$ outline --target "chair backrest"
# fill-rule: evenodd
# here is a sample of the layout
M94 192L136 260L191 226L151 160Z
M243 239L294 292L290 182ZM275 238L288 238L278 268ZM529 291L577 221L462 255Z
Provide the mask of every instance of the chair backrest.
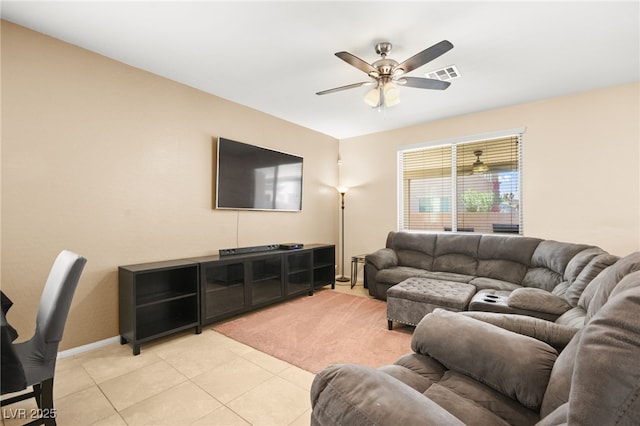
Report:
M73 296L83 269L87 261L84 257L64 249L57 257L53 265L45 285L41 298L36 323L36 333L42 337L45 343L56 343L61 340Z

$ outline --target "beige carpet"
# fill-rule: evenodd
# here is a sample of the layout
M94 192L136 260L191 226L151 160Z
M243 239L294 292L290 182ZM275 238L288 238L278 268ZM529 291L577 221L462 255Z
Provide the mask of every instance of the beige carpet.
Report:
M290 301L275 305L214 326L213 329L236 340L311 372L316 373L329 365L337 363L354 363L373 367L377 367L394 362L399 356L411 352L410 345L412 327L401 327L392 331L387 330L386 303L379 300L355 296L325 289L317 292L312 296L303 296Z

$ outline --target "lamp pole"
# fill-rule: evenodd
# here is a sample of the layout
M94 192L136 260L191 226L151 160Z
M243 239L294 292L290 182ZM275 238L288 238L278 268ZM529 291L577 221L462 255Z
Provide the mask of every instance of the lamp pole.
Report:
M345 205L344 198L347 191L347 187L339 187L338 190L341 196L341 251L342 259L341 272L341 276L337 277L335 281L342 282L347 282L351 279L345 277L344 273L345 257L344 228L344 213Z

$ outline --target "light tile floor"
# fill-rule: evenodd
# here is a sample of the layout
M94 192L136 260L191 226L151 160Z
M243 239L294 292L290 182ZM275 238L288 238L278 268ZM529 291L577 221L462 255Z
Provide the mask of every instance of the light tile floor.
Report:
M313 374L247 346L205 327L201 334L181 333L142 346L140 355L133 356L130 346L116 343L74 356L61 359L57 361L54 392L54 401L58 426L109 425L219 425L223 426L250 425L287 426L309 425L311 409L309 393ZM2 424L8 426L23 424L26 420L20 414L28 414L37 407L32 399L2 408ZM368 297L368 292L360 283L351 290L349 283L336 283L336 291Z

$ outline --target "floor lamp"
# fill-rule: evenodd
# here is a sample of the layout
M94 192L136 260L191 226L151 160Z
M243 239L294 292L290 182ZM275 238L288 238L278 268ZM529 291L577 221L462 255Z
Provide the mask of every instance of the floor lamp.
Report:
M336 278L336 281L341 282L347 282L351 280L344 275L345 258L344 229L344 211L345 207L344 198L346 192L348 188L344 187L338 187L337 189L341 196L341 245L342 263L341 268L342 268L340 276Z

